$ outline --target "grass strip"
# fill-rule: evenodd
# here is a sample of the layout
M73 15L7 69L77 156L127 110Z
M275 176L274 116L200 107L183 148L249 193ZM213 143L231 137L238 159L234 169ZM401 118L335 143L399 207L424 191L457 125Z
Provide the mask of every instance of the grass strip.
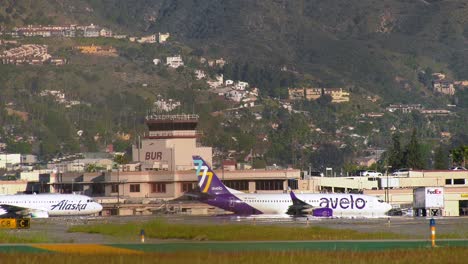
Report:
M383 232L369 233L365 233L352 230L340 230L314 226L308 227L292 227L269 225L238 225L222 224L218 225L194 224L172 224L161 219L157 219L147 222L140 223L133 222L122 224L99 224L74 226L68 229L68 232L73 232L94 233L120 237L134 237L139 235L141 230L143 229L147 238L172 239L197 240L230 241L280 241L315 240L364 240L387 239L402 239L407 237L402 235Z
M0 230L0 243L44 243L51 242L51 240L44 234L38 234L23 230L20 231L16 230L12 231Z

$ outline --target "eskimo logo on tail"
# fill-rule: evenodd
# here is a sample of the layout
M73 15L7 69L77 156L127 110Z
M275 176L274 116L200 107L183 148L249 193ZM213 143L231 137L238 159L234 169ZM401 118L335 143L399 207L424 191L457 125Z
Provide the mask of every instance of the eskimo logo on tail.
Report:
M194 160L195 167L197 171L196 174L198 176L199 180L198 184L203 193L207 193L211 184L213 176L213 173L208 171L208 167L203 165L203 161L201 160ZM206 180L207 181L204 188L203 187L203 186Z

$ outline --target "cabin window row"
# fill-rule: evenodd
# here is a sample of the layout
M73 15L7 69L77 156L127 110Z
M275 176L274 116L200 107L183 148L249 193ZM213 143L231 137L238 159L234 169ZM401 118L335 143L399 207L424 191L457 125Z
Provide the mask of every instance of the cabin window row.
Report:
M61 202L59 201L42 201L33 200L29 201L0 201L0 204L16 204L33 203L48 203L55 204Z
M278 203L292 203L292 200L251 200L250 202L263 202ZM312 203L317 203L320 201L316 200L306 200L303 202ZM248 203L249 201L247 199Z

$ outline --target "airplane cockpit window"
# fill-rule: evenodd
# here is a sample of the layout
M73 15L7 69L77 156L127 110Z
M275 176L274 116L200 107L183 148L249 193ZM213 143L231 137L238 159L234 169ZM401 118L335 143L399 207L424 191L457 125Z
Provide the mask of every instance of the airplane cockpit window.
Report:
M383 203L384 201L380 199L379 198L378 202Z

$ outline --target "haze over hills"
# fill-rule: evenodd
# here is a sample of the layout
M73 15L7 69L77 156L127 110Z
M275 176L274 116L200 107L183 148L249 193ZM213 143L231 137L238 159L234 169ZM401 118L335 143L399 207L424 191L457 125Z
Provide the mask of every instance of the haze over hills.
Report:
M71 62L63 68L39 68L13 69L7 65L1 67L0 86L5 104L14 99L23 111L31 113L58 112L57 117L68 128L58 137L60 142L70 142L63 151L79 150L83 144L89 148L91 143L85 144L71 135L81 126L85 126L89 133L88 142L95 133L110 134L119 131L134 132L142 130L142 116L159 94L181 100L186 111L196 109L207 121L201 121L201 127L206 127L208 136L222 132L209 128L221 119L208 117L208 112L226 108L222 102L204 92L203 84L191 79L189 72L198 67L197 57L224 58L229 62L223 72L227 78L246 81L259 88L263 96L286 98L288 87L342 87L351 91L351 103L347 106L305 104L296 106L300 110L313 112L304 123L313 123L333 135L340 127L355 125L359 115L367 111L378 111L392 103L421 104L428 108L444 108L448 104L456 104L456 118L429 120L419 117L397 117L391 122L404 131L415 126L431 132L419 132L434 145L439 131L451 131L458 142L466 144L468 113L468 89L458 88L453 96L435 93L429 85L431 72L443 72L448 80L468 80L466 39L468 35L468 4L461 0L444 1L366 0L340 1L303 0L249 1L177 0L145 1L55 0L21 1L6 0L0 9L0 26L5 30L29 24L97 24L129 36L169 32L172 40L165 46L136 45L118 41L98 40L104 44L116 46L120 54L119 58L83 58L70 50L77 41L91 43L86 40L33 40L47 45L57 54L64 54ZM68 114L60 113L60 108L50 109L32 97L20 97L18 91L40 91L52 87L63 88L81 100L89 102L91 106ZM206 140L207 144L244 151L254 147L255 138L246 138L244 146L223 145L227 138L255 130L269 134L268 123L289 123L281 110L267 119L262 127L243 128L233 124L224 134ZM311 156L303 151L295 152L283 148L298 138L285 129L285 145L269 154L269 160L288 159L284 163L306 162ZM152 58L172 55L179 53L191 60L185 70L170 71L151 65ZM390 126L381 121L372 123L382 131L371 133L370 126L362 129L373 146L387 147L391 140ZM54 134L52 121L46 122L45 114L36 114L38 126L41 132L25 130L34 135ZM331 140L322 136L308 135L301 139L311 144ZM354 154L345 158L344 163L358 152L358 147L347 151ZM378 104L366 101L367 96L379 98ZM50 147L49 154L61 151ZM107 141L114 142L110 135ZM124 111L121 104L127 104Z

